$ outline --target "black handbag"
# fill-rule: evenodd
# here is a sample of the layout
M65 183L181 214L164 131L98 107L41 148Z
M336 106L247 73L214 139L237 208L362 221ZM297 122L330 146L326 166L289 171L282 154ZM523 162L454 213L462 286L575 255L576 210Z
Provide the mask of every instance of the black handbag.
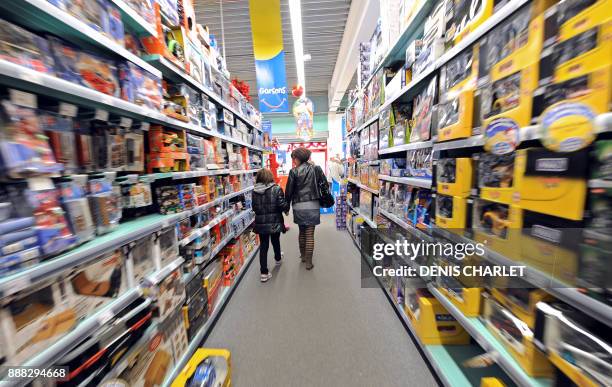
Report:
M319 202L321 207L325 208L329 208L333 206L335 202L334 198L330 192L329 185L321 168L317 166L314 166L315 174L315 182L318 190L319 196Z

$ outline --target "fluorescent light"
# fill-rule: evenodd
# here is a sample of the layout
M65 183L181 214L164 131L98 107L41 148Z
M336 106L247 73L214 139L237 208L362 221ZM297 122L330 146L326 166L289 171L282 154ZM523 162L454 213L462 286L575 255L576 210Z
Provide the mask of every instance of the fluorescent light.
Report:
M304 88L304 92L303 95L305 96L306 92L304 64L302 29L301 4L301 0L289 0L289 5L291 22L294 51L298 84Z

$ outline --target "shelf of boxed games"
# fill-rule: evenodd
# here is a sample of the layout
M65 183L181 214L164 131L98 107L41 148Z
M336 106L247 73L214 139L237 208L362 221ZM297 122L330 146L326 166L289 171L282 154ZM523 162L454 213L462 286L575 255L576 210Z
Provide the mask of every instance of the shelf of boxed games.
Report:
M380 190L374 189L362 183L355 179L348 179L348 183L349 182L357 186L361 189L371 192L373 194L378 195Z
M211 230L215 226L220 223L234 214L234 210L229 210L219 215L213 219L205 226L201 228L194 230L185 238L179 241L179 246L184 246L201 237Z
M384 154L388 154L400 152L417 149L428 148L433 146L433 141L423 141L419 142L415 142L391 147L377 150L379 155Z
M381 180L387 181L404 184L412 186L420 187L425 188L431 188L432 184L432 180L430 179L410 177L398 177L378 174L378 178Z
M550 294L609 326L612 326L612 306L605 304L590 296L581 292L579 289L571 287L541 272L534 268L527 266L525 269L525 275L522 279L534 286L543 289ZM408 232L423 240L433 242L438 235L455 243L474 243L470 239L436 226L432 226L431 232L427 232L417 229L411 225L392 214L380 208L378 212L386 217ZM489 262L495 265L504 266L514 266L518 263L490 249L485 247L483 257Z
M245 123L261 131L263 130L256 126L243 114L239 112L215 93L196 80L184 71L179 68L169 60L159 55L151 55L146 58L147 63L149 63L153 66L161 71L164 77L179 82L187 82L190 86L199 90L211 98L216 104L229 111Z
M231 297L234 291L244 276L259 249L258 245L249 255L233 283L230 287L225 287L222 294L218 298L217 302L213 309L213 311L207 321L194 336L190 343L188 348L176 363L172 371L162 385L165 387L169 387L172 383L172 382L185 366L195 351L202 346L204 341L208 336L225 306Z
M378 120L379 116L378 112L377 114L375 114L371 117L364 123L354 130L349 132L347 135L355 134L358 133L365 128L366 128L371 125L376 121Z
M121 12L122 18L123 23L127 25L129 29L135 33L140 37L145 36L157 36L157 31L154 25L148 22L142 17L137 13L137 11L128 5L125 0L110 0L119 10Z
M108 119L108 112L137 119L146 123L160 124L176 128L183 129L213 137L258 151L263 151L264 149L235 138L219 133L191 123L181 121L167 116L161 112L105 94L96 90L67 81L63 79L0 59L0 83L12 87L18 88L44 96L48 96L89 108L96 109L95 116L103 120Z
M388 51L377 65L368 78L360 88L364 89L371 83L378 71L393 64L393 63L402 61L407 47L418 36L422 33L424 21L436 2L433 0L424 0L418 10L413 15L404 30L399 35L395 41L390 46ZM349 106L353 104L352 102Z
M123 58L137 65L157 77L161 77L161 72L133 53L103 33L96 30L85 22L73 16L57 7L50 2L45 0L15 0L17 1L0 2L0 7L3 11L3 15L7 16L11 15L35 30L43 30L49 33L66 38L71 38L110 52Z
M459 323L484 350L492 354L494 360L519 386L532 387L545 387L551 385L551 379L545 378L536 378L529 376L513 358L506 348L488 329L481 321L479 317L468 317L458 308L435 286L429 282L428 289L439 301L442 305Z
M25 363L24 366L37 367L53 365L58 359L64 356L93 332L98 331L114 319L127 307L139 298L146 295L143 286L137 286L123 294L103 308L79 323L75 328L49 347ZM143 283L147 286L156 286L182 265L185 261L182 257L178 257L167 265L145 277ZM211 251L209 262L212 262L217 255L229 242L242 234L255 219L251 219L243 228L236 233L232 232ZM124 364L118 363L107 377L120 374L127 364L129 357L125 357ZM257 249L254 249L245 266L249 264ZM197 272L184 274L184 279L196 274ZM139 307L152 303L148 296L144 304ZM216 307L215 312L217 312L218 305L227 300L220 300ZM234 286L239 281L235 281ZM246 213L250 211L242 211Z
M225 201L251 191L254 187L249 187L240 191L228 194L211 202L198 206L191 210L169 215L154 214L141 217L118 225L116 229L110 233L98 236L92 240L56 257L25 270L0 278L0 296L8 296L26 288L31 284L39 282L46 278L51 277L71 268L84 264L107 252L125 245L142 237L163 229L181 220L198 213L204 211Z
M413 92L422 82L430 77L439 69L460 53L484 36L488 32L498 25L520 8L531 0L510 0L471 32L466 35L461 41L439 57L428 69L419 74L397 93L389 98L386 99L380 109L388 106L396 100L406 94L417 94Z
M409 331L412 338L417 344L431 366L434 370L436 375L445 386L452 387L471 387L473 385L466 377L457 363L448 352L444 345L427 345L423 343L406 313L403 309L394 299L389 291L382 282L379 276L374 276L381 289L385 294L389 302L407 330ZM371 262L361 253L363 259L372 271L373 268Z
M259 169L243 170L217 169L212 169L208 170L195 171L173 172L169 172L155 173L141 176L145 178L156 180L168 178L171 178L175 180L192 178L208 176L227 175L236 175L256 173L260 170Z

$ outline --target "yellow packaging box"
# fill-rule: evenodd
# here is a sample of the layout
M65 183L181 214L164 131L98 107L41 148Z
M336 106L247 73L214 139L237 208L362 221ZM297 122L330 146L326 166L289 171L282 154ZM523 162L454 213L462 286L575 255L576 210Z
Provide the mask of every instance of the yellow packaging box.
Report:
M533 333L527 324L516 316L509 310L504 307L494 299L485 295L484 303L483 318L487 327L501 342L506 347L508 351L526 373L533 377L551 377L553 372L553 368L546 355L537 348L533 340Z
M472 217L473 239L477 242L482 243L488 248L501 254L510 259L518 259L520 255L520 251L516 244L520 234L522 225L522 211L516 206L479 199L475 199L474 203Z
M456 196L447 196L438 194L436 197L436 226L447 229L453 229L453 231L461 231L466 227L467 209L467 198L464 198Z
M521 208L536 212L573 220L583 220L587 188L586 176L588 164L588 154L586 150L568 153L553 152L542 148L531 148L517 151L515 160L516 192L513 198L515 203Z
M405 311L422 343L426 345L464 345L469 343L470 336L446 309L442 306L438 300L425 289L412 289L406 288Z
M231 352L225 349L199 348L189 360L187 364L175 378L171 385L173 387L183 387L189 385L189 380L195 373L198 367L207 359L211 359L214 363L218 383L220 377L225 373L225 377L219 384L215 384L223 387L227 387L231 386Z
M517 279L511 283L502 284L501 282L508 280L510 278L507 277L503 278L496 278L498 287L491 289L491 293L495 300L508 309L511 313L522 321L526 323L529 328L534 328L535 324L536 304L541 301L549 301L555 299L548 293L541 289L526 288L530 285Z
M514 193L517 187L515 160L515 153L501 155L497 155L489 153L481 153L478 157L478 183L480 198L490 201L507 204L512 204Z
M463 157L465 158L451 158L441 159L437 161L436 176L437 188L437 192L441 194L462 197L466 197L470 195L472 184L473 171L471 158Z

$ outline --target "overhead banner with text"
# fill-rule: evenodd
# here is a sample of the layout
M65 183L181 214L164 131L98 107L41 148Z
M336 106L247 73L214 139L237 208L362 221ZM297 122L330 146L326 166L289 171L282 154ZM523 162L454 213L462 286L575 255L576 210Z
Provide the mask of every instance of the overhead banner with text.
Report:
M251 25L256 69L256 77L259 101L259 110L263 113L278 112L289 113L287 87L281 16L280 9L280 0L249 0Z

